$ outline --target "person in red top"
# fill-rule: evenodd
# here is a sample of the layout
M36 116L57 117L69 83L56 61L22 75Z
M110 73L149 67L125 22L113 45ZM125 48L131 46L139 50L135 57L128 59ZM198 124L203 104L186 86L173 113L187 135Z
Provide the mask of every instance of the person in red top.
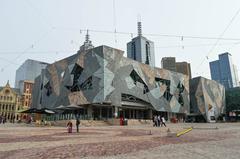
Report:
M70 120L67 124L68 133L72 133L72 127L73 125L71 121Z

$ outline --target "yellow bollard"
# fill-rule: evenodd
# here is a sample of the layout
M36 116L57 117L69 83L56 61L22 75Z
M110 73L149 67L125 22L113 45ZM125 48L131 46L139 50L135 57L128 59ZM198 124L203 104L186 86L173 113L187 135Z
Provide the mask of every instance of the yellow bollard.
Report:
M185 130L178 133L177 134L176 136L178 137L186 133L190 132L193 128L192 127L190 128Z

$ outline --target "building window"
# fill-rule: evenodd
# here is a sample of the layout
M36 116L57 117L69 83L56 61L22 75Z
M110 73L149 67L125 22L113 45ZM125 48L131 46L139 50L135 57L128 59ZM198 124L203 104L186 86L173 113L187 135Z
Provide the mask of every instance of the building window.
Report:
M173 95L170 93L170 89L171 81L169 80L164 79L160 78L155 78L155 81L156 83L159 87L163 85L166 85L166 89L163 95L163 96L167 101L171 101Z
M5 91L5 95L6 93L8 95L10 92L10 90L6 89Z
M50 81L48 81L46 85L43 87L47 90L46 95L49 96L52 94L52 88L50 84Z
M67 90L68 89L72 92L80 91L79 79L82 72L83 72L83 68L77 64L75 64L73 70L71 71L71 75L72 73L74 77L73 78L73 85L71 86L66 86Z
M184 106L184 102L182 94L185 88L183 84L179 83L177 87L179 91L179 96L178 101L180 105L181 103L181 106Z
M146 94L148 91L149 93L149 91L148 87L145 83L137 73L134 69L130 74L130 76L134 82L135 86L136 85L138 81L139 83L143 84L144 88L143 86L143 94Z
M145 64L149 64L150 62L150 45L148 41L146 41L146 46L145 44L146 50L146 59Z
M42 94L40 97L40 102L38 103L42 104Z
M133 42L131 48L132 46L132 55L131 55L134 60L136 60L136 47L135 42Z
M121 94L121 100L124 101L132 102L145 103L148 105L149 103L141 99L129 94Z
M80 86L82 90L88 90L93 88L92 85L92 76L90 77L85 81L80 85L82 86Z

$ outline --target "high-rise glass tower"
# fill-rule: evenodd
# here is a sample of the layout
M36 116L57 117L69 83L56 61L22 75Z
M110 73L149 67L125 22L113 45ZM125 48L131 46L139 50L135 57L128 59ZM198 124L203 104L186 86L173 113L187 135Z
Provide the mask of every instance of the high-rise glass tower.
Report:
M210 64L210 68L211 76L212 80L214 80L220 83L225 86L226 90L227 89L239 86L239 82L238 77L236 65L234 65L232 61L232 57L230 53L227 52L219 55L219 60L213 61L208 64Z
M45 69L48 64L48 63L43 62L30 59L28 59L16 70L15 83L15 88L20 88L20 82L25 80L32 81L34 82L35 78L41 74L42 69Z
M154 47L154 43L146 38L142 36L142 31L141 22L138 22L138 36L134 38L133 38L131 42L127 43L127 57L133 59L142 63L148 64L149 65L153 67L155 66L155 60Z

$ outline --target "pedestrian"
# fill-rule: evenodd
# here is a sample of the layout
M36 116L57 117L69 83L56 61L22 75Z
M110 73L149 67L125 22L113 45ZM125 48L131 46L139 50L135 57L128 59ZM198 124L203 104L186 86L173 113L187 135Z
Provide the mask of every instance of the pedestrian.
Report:
M158 123L158 127L162 126L161 125L161 116L159 114L157 118Z
M78 117L76 120L76 123L77 133L79 133L79 129L80 121Z
M155 125L155 116L154 115L152 116L153 128Z
M3 124L7 123L6 122L6 117L4 115L2 120Z
M0 125L2 122L2 116L0 116Z
M72 133L72 127L73 125L71 121L70 120L67 124L67 127L68 133Z
M166 121L164 117L162 117L161 120L162 126L163 124L166 128L166 123L165 125Z
M13 116L13 123L15 123L15 116Z
M158 122L157 115L155 115L154 118L154 126L157 127L158 126Z

